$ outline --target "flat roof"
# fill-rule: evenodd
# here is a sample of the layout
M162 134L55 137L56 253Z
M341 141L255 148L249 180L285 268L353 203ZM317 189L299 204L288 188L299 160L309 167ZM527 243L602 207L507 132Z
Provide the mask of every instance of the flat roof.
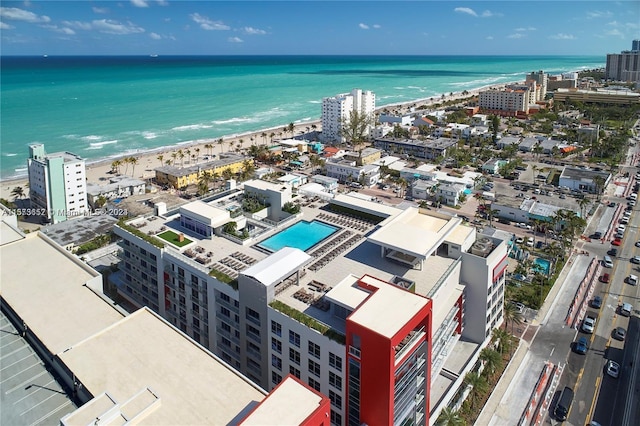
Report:
M148 308L141 309L79 343L60 355L61 360L92 395L106 393L122 404L148 388L160 400L160 404L145 417L140 418L137 423L152 425L207 424L223 425L236 423L265 398L266 393L205 350ZM97 303L94 296L94 301L80 311L93 309L104 302Z
M220 226L229 221L230 217L229 211L216 207L199 200L192 202L184 205L180 207L180 212L199 216L202 218L208 218L209 222L208 223L215 227Z
M422 213L420 208L411 207L396 216L383 227L379 229L366 238L376 244L399 250L403 252L410 253L418 257L425 258L429 252L436 248L438 244L461 219L433 213L428 215ZM420 234L420 238L415 237Z
M6 303L23 319L29 328L43 343L52 354L58 354L69 348L74 344L98 332L122 319L123 315L112 306L106 303L95 303L96 295L87 285L90 281L96 280L101 283L101 275L86 265L42 234L38 232L27 234L24 239L0 246L0 281L2 285L1 294Z
M12 226L8 224L3 220L0 220L0 245L7 244L24 238L23 234L16 229Z
M243 426L265 426L296 425L303 424L306 419L317 410L323 399L322 395L305 386L301 383L291 377L286 377L270 394L242 423Z
M395 207L375 202L363 200L346 194L337 194L331 203L333 203L346 206L351 205L356 209L360 208L366 211L372 210L375 211L377 216L384 217L393 216L403 211Z
M394 285L371 276L364 276L359 280L366 284L377 288L348 318L348 320L359 324L387 338L392 338L403 327L421 310L431 302L427 298L405 290Z
M302 250L290 247L284 247L265 259L244 270L242 274L253 278L266 286L276 284L286 277L290 275L294 272L304 267L313 258Z

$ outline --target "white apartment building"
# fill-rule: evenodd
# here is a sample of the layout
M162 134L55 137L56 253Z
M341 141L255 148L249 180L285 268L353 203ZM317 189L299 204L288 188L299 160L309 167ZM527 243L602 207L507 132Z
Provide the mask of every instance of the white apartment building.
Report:
M68 152L62 152L46 154L44 144L31 144L29 148L28 168L29 182L29 196L32 207L42 216L53 223L64 221L75 216L83 215L87 210L88 201L87 197L85 160L76 155Z
M380 166L373 164L367 164L362 166L358 166L355 160L350 160L343 158L335 159L331 158L325 163L326 177L335 178L340 182L347 183L359 183L366 187L376 185L380 178Z
M349 119L351 112L357 112L372 117L374 116L376 100L374 92L358 89L354 89L349 93L345 93L330 97L323 98L322 105L322 137L325 142L345 142L345 140L340 134L342 122Z
M528 108L528 103L529 95L527 91L510 89L500 90L490 89L492 90L483 91L479 93L479 105L480 109L486 112L495 112L501 115L515 115L517 111L526 111Z
M537 89L536 93L536 97L535 101L542 101L546 98L548 83L549 75L544 72L545 71L539 70L541 71L528 73L525 80L530 81L535 81Z
M293 237L282 249L270 250L266 238L275 235L279 240L294 227L284 229L261 223L266 232L242 244L215 233L198 234L190 230L201 226L184 227L180 211L131 220L113 231L122 238L122 261L118 272L110 276L120 295L134 306L146 305L265 389L272 389L290 373L331 399L331 424L342 426L361 419L371 401L349 399L348 388L356 383L348 375L356 361L361 360L363 370L369 355L358 353L356 342L351 341L348 316L367 305L367 314L360 312L358 325L376 330L376 309L381 309L379 317L404 313L402 306L366 304L370 293L367 276L376 278L376 286L395 285L428 299L433 305L429 329L409 334L429 343L427 398L428 415L418 407L415 412L416 424L433 424L442 408L452 403L467 371L473 368L481 349L488 343L491 330L501 324L507 252L505 242L495 238L477 235L475 228L464 225L459 217L418 208L400 209L348 196L338 196L320 211L317 206L302 207L305 223L296 222L294 226L311 224L330 229L329 235L304 250L289 245L303 237ZM210 208L228 212L221 200L209 204ZM392 378L374 385L393 389ZM398 325L391 335L412 329ZM179 238L177 243L165 234L170 231ZM354 219L353 212L360 212L362 219Z

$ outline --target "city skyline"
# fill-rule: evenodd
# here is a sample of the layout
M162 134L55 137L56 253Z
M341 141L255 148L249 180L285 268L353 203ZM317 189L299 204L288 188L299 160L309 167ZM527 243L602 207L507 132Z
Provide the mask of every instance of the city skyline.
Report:
M479 2L431 2L417 1L401 2L355 1L349 2L327 1L280 2L272 1L200 1L178 2L162 0L133 0L127 1L75 2L54 2L34 1L4 2L0 10L1 44L3 55L329 55L568 55L603 55L630 49L632 40L640 38L639 13L633 2Z

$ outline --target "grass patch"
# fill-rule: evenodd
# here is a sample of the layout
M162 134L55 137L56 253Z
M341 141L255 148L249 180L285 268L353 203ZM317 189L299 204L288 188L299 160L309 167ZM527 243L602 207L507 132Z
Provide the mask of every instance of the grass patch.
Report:
M345 344L346 338L343 334L325 325L320 323L313 318L277 300L273 300L269 305L276 310L319 332L329 338L341 344Z
M178 234L174 232L169 230L157 235L157 237L158 237L178 247L183 247L193 242L189 239L185 237L183 241L179 241L179 236Z

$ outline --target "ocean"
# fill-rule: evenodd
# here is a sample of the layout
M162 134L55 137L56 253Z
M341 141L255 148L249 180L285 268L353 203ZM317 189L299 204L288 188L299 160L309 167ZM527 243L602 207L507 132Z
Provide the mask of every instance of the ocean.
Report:
M0 178L5 179L25 176L28 145L35 142L44 143L47 152L70 151L85 158L89 163L147 150L164 148L197 140L219 138L263 129L280 128L290 123L305 122L321 118L321 98L351 91L354 87L374 91L378 107L448 94L506 82L524 80L526 73L541 70L551 74L604 67L606 58L598 56L247 56L108 57L2 57L0 71Z

